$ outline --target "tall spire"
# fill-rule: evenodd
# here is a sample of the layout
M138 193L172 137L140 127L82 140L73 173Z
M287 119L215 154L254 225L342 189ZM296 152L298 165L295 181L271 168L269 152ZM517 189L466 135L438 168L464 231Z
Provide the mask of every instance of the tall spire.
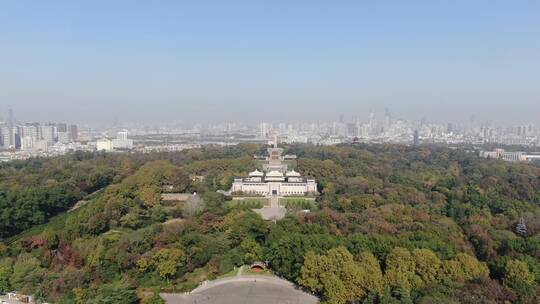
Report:
M274 146L273 144L274 148L277 148L277 143L278 145L277 140L277 135L274 135L274 144L273 142Z

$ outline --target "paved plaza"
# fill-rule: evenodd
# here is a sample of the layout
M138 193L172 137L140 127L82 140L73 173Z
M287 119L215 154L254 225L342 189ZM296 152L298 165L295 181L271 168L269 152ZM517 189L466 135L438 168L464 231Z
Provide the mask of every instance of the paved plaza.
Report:
M269 206L264 206L263 208L257 209L253 209L253 211L261 215L261 217L265 220L279 220L284 218L286 214L286 208L282 207L279 205L279 201L280 197L273 195L275 196L270 196L268 200L269 202Z
M315 297L295 288L293 284L287 281L271 276L238 276L216 280L202 285L190 293L184 294L161 294L168 304L273 304L313 304L318 303L318 299Z

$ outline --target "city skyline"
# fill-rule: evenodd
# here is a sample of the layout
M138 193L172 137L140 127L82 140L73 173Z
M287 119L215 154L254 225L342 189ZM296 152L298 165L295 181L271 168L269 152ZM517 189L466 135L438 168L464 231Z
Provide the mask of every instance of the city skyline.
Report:
M0 122L0 161L20 160L35 157L51 157L72 153L76 151L99 152L171 152L200 147L205 145L220 146L236 145L241 143L270 144L282 143L289 144L333 145L340 144L389 144L416 145L470 146L482 157L502 159L508 161L537 162L540 155L534 152L540 144L540 127L533 124L502 126L475 123L472 117L468 124L440 123L430 123L425 119L418 121L407 121L395 117L389 109L385 109L383 119L378 119L372 112L367 121L356 120L352 122L346 120L345 115L340 115L337 121L312 123L301 122L289 123L285 122L273 123L264 121L254 125L238 122L218 123L203 125L199 124L167 125L150 127L140 124L128 125L115 121L114 125L98 127L83 126L61 122L22 122L15 119L13 110L9 108L7 122ZM489 149L496 147L493 151L482 150L481 146ZM504 151L507 146L511 151Z
M535 119L520 119L509 121L499 121L492 119L483 119L482 115L478 115L474 113L461 115L459 119L454 120L450 119L446 120L426 115L419 115L415 117L407 117L388 108L381 105L376 111L373 107L357 113L345 112L340 112L335 115L327 115L323 118L317 119L309 115L299 116L293 119L288 119L281 116L275 116L264 119L260 117L246 117L235 119L227 119L223 117L220 119L203 121L180 118L169 120L163 120L165 119L145 121L129 119L129 116L112 115L106 119L98 119L92 116L85 119L77 119L73 116L63 119L53 116L48 116L41 119L28 119L29 116L18 112L16 108L10 107L5 110L0 108L0 124L10 124L10 122L29 123L54 123L60 121L66 123L80 124L95 127L119 127L127 125L152 126L183 125L213 125L235 123L249 125L256 125L262 122L266 122L275 124L284 123L290 124L301 123L321 123L344 122L349 123L368 122L372 119L382 123L389 117L394 121L417 122L435 124L445 124L491 126L540 125L540 115Z
M122 121L153 123L178 121L205 122L245 120L252 122L280 119L291 121L308 116L313 122L348 113L366 118L371 108L381 112L386 106L405 119L420 119L425 115L434 121L466 121L473 113L478 120L504 123L539 122L540 108L539 70L540 66L540 32L539 3L534 1L501 2L497 1L403 2L360 3L345 1L338 5L318 1L298 2L190 2L163 1L158 4L135 5L129 1L58 2L24 1L5 1L0 4L0 33L4 47L0 49L0 108L13 107L21 120L31 121L58 120L84 122L108 122L119 116Z

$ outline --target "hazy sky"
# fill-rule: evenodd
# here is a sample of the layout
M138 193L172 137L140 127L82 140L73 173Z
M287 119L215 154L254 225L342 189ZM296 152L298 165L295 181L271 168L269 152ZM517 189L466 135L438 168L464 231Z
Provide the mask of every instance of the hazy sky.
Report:
M124 121L153 122L179 120L185 121L270 120L336 120L338 115L366 117L369 109L380 110L387 106L397 116L414 119L427 115L432 120L465 121L473 112L478 119L507 122L520 121L540 122L540 1L505 0L345 1L288 0L250 1L119 1L0 0L0 116L11 106L20 120L112 121L115 115Z

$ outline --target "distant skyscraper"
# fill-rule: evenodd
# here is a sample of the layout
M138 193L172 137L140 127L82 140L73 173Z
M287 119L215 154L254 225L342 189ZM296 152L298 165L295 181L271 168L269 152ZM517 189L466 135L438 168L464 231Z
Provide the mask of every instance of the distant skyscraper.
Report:
M8 123L10 127L13 127L14 123L14 119L13 112L12 108L9 108L8 111Z
M70 140L75 141L79 140L78 139L78 129L77 125L70 125L68 130L69 134Z
M26 137L30 137L34 139L34 140L38 140L40 138L39 133L39 124L35 123L29 123L31 124L26 124L20 127L21 129L20 135L22 138Z
M392 123L392 118L391 113L388 108L385 108L385 117L384 126L385 130L387 130L391 127Z
M357 124L353 123L347 123L346 125L347 131L347 135L350 136L356 136L357 134L357 127L356 129Z
M57 141L61 143L69 143L70 141L69 135L68 132L57 132Z
M127 140L128 138L128 131L126 130L124 130L117 133L117 139L122 140Z
M33 149L35 140L34 138L29 136L24 136L26 137L22 137L21 144L21 150L23 150L28 151Z
M56 127L57 126L51 125L41 125L40 128L41 138L49 143L51 143L55 142L56 132L57 134Z
M1 128L1 130L2 144L3 148L10 148L12 145L10 139L11 141L12 136L11 131L12 129L8 126Z
M259 125L259 135L261 139L267 138L269 131L270 131L269 124L265 122L261 122Z
M132 139L128 139L128 130L124 130L117 133L117 138L112 140L112 147L115 149L122 149L120 150L128 149L132 149L133 147L133 141Z
M522 125L521 128L521 135L522 137L526 137L527 135L527 127Z
M1 129L2 145L5 148L16 148L20 147L20 137L19 128L12 127L6 126Z
M67 132L67 124L63 123L58 123L57 126L57 131L60 132Z
M375 113L372 111L371 110L369 117L369 123L368 121L369 127L369 132L373 133L375 130L376 124L375 117Z
M413 140L413 144L415 145L419 145L419 132L418 130L414 130Z
M522 126L517 126L517 134L518 136L522 136Z
M347 135L347 124L344 123L334 122L332 127L332 134L336 136L342 137L346 137Z
M15 149L19 149L21 146L21 140L20 131L18 127L13 127L11 130L11 134L13 139L13 143L12 145Z
M8 124L7 126L8 130L3 133L4 135L4 147L15 147L16 145L16 136L14 128L14 117L12 108L8 108Z
M452 123L448 123L447 126L447 133L453 133L454 129L454 127Z

